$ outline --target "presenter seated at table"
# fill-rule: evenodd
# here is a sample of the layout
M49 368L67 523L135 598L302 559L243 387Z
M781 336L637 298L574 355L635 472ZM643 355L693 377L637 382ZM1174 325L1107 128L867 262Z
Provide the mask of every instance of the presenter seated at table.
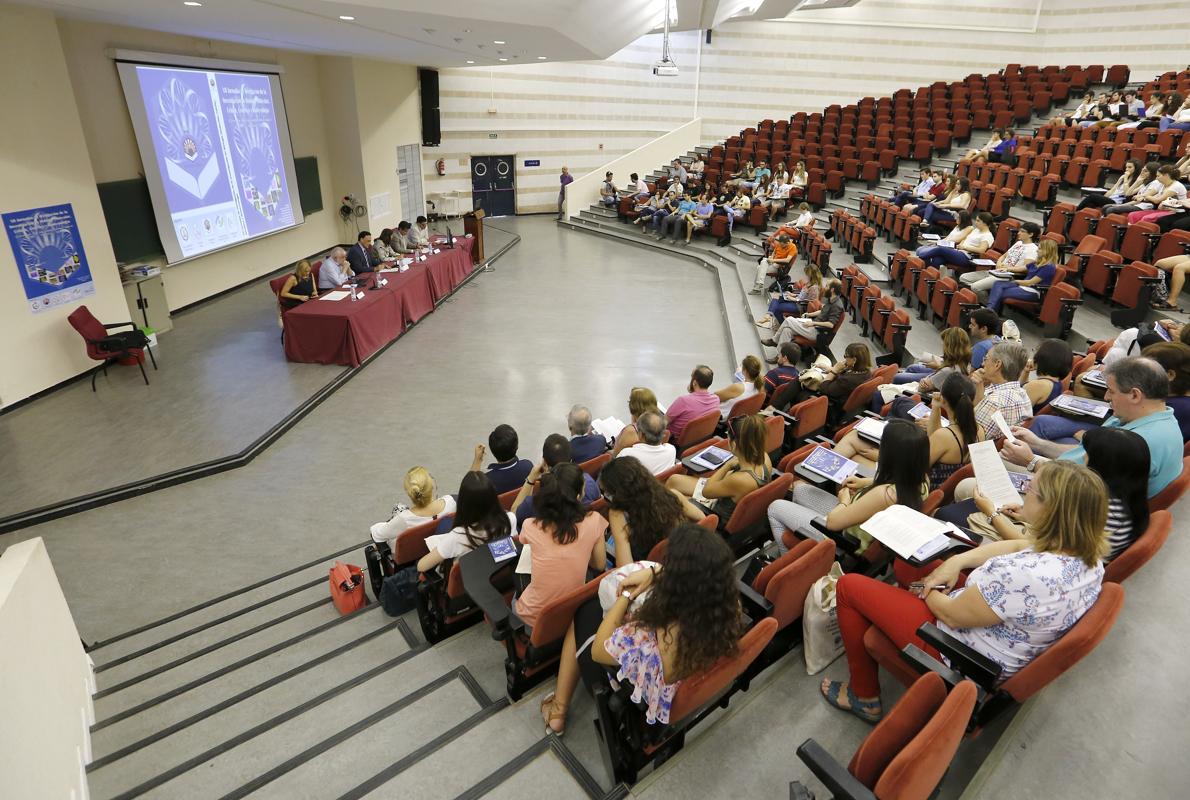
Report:
M293 308L308 300L318 298L318 291L312 273L311 266L307 260L298 261L294 273L288 276L279 293L280 303L284 309Z
M390 228L385 228L373 242L373 249L378 259L385 262L395 262L400 256L399 252L394 249L392 240L395 232Z
M365 230L360 232L357 238L357 243L348 250L347 257L353 271L357 274L361 274L374 271L381 263L372 250L372 236L370 232Z
M318 284L319 289L334 289L347 283L355 274L348 262L346 251L341 247L335 247L324 260L320 270Z
M403 255L413 254L418 249L412 233L412 225L407 221L403 220L399 222L397 230L393 237L393 248Z
M430 247L430 232L428 226L428 219L423 215L419 215L409 233L408 238L415 247Z

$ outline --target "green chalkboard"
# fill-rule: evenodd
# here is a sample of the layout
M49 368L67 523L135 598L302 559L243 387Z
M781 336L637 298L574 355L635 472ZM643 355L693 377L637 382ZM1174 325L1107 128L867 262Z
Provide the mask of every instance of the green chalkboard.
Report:
M164 255L164 249L159 237L147 183L143 177L99 184L97 188L117 262L128 263ZM317 158L312 156L294 159L299 201L303 212L306 216L323 209Z

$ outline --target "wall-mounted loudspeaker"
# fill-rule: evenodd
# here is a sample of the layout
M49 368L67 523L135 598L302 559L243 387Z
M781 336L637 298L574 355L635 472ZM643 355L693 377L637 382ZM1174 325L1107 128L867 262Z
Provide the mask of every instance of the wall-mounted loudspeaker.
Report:
M418 68L420 88L421 106L422 140L423 146L440 146L441 137L439 98L439 75L437 70L426 68Z

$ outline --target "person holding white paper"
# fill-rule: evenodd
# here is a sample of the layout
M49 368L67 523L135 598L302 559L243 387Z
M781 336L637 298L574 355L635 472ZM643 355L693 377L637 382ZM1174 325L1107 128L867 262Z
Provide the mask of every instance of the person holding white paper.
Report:
M883 717L877 663L864 646L864 637L872 626L887 636L898 650L912 643L936 658L939 654L915 634L922 623L931 623L1001 666L1001 681L1011 677L1064 635L1098 599L1104 573L1102 559L1106 551L1107 492L1100 477L1083 465L1063 463L1049 466L1034 481L1025 498L1022 517L1026 522L1025 538L991 543L948 558L924 579L917 591L907 591L856 573L843 575L836 587L837 613L850 675L849 681L823 680L820 689L827 703L871 723ZM963 583L962 572L972 570Z
M727 424L729 448L735 457L727 459L708 479L685 475L672 475L665 484L682 501L683 511L688 520L698 522L711 513L718 515L721 524L727 523L737 504L749 494L767 483L772 478L773 468L765 450L766 426L759 414L732 418Z
M630 421L616 438L612 451L614 457L618 457L622 451L642 441L637 425L640 417L646 413L662 414L655 393L647 387L633 387L628 398L628 409L630 413Z
M903 420L891 420L885 427L874 478L865 478L854 475L846 479L835 495L803 481L794 485L793 500L778 500L769 505L767 515L773 538L782 554L787 549L782 539L785 531L811 530L811 520L824 515L829 531L843 531L860 540L865 548L872 538L859 527L875 514L897 503L918 511L929 491L928 478L930 448L926 433L914 424Z

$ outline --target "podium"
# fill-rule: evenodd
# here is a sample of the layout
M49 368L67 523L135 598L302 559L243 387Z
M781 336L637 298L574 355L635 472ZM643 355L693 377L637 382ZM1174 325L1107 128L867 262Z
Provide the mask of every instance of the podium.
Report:
M483 225L482 220L486 215L481 207L464 215L464 232L471 235L474 240L472 255L474 261L477 265L485 261L484 252Z

